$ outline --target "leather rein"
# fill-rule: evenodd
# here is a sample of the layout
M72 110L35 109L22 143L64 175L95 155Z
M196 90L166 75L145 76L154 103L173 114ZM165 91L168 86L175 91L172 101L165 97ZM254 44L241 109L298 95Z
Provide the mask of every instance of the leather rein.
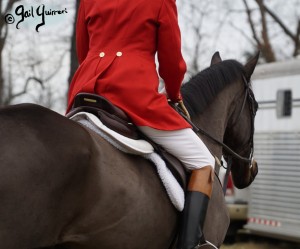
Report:
M236 125L237 121L238 122L245 107L246 101L248 100L250 108L251 116L251 133L250 138L248 144L247 142L240 151L243 151L244 146L250 146L251 148L251 152L248 158L244 157L240 155L225 144L221 141L215 138L204 130L199 127L198 127L187 117L181 109L176 106L175 108L173 104L173 106L185 119L192 127L195 133L198 134L200 133L204 135L219 145L222 146L225 151L233 157L239 160L250 163L249 164L251 169L253 162L253 146L254 124L254 120L258 106L253 93L244 75L243 76L243 81L245 85L245 93L243 103L240 111L236 120L233 124L232 126ZM228 161L232 161L231 159Z

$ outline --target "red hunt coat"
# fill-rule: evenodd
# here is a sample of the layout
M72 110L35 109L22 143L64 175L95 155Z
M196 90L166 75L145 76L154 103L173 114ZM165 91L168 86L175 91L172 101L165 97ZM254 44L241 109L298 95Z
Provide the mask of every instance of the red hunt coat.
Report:
M186 69L186 65L181 53L181 41L176 9L175 0L81 0L78 15L76 31L77 53L80 65L72 80L69 92L67 113L70 109L75 96L81 92L96 93L108 99L127 113L135 124L139 126L149 126L156 129L165 130L174 130L191 127L186 121L169 106L165 95L158 93L159 80L155 62L155 55L157 51L159 66L158 70L165 83L167 94L172 101L176 102L180 96L180 88Z

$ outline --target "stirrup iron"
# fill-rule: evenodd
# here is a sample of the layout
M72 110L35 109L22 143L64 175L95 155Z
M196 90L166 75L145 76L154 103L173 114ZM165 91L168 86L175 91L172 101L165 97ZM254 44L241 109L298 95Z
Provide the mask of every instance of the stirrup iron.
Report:
M208 245L214 248L214 249L218 249L216 246L207 240L205 240L205 243L200 245L198 245L193 249L199 249L203 247L203 246L207 246Z

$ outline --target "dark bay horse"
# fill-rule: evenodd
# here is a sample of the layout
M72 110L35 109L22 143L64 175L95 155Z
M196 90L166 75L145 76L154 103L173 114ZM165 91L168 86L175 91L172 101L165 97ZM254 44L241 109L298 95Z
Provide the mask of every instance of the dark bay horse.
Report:
M167 249L172 245L178 229L179 214L169 200L152 164L141 157L125 154L117 150L104 140L76 123L52 111L37 105L29 104L23 104L1 108L0 116L0 249L23 249L44 248L67 249ZM222 61L217 52L213 57L211 67L198 74L182 87L182 92L187 106L196 125L204 129L218 140L225 141L235 150L239 150L241 155L249 156L252 148L247 144L253 135L251 126L252 122L249 101L244 101L245 90L249 85L250 78L256 65L258 57L253 58L244 66L233 60ZM222 244L229 224L229 219L220 184L216 179L204 230L207 239L218 247ZM246 187L252 182L257 172L256 164L250 168L248 163L235 161L232 168L233 179L239 187ZM202 138L213 153L220 158L222 154L222 147L203 135Z

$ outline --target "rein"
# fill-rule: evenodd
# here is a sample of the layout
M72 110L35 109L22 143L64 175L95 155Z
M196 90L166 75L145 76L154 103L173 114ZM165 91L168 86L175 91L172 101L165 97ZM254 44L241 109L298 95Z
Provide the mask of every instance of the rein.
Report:
M216 143L221 146L230 154L234 157L242 161L247 162L252 164L253 159L251 158L253 157L248 158L240 156L239 154L234 151L228 146L222 142L215 138L211 135L201 128L196 126L192 121L188 119L182 111L182 110L172 104L171 104L176 111L191 125L195 133L198 134L200 133L204 135L209 138Z
M186 119L188 123L192 126L194 131L198 134L200 133L206 136L216 143L221 146L230 154L234 157L240 160L245 162L252 163L252 159L240 156L239 154L232 150L232 149L222 142L218 140L212 136L204 130L198 127L194 124L190 120Z
M234 127L240 118L245 106L247 100L247 98L250 104L251 120L251 133L250 142L245 145L251 145L251 152L248 158L244 157L240 155L225 144L212 136L204 130L199 127L198 127L186 116L184 111L173 103L171 104L174 109L191 125L195 133L198 134L200 133L204 135L222 147L231 156L228 156L228 160L227 165L228 165L225 179L225 183L226 183L228 179L228 175L231 168L232 161L232 157L233 157L241 161L246 162L250 164L249 168L251 168L253 163L253 146L254 124L254 118L256 113L257 107L257 103L255 100L252 90L251 90L247 81L244 75L242 75L244 84L245 84L245 94L242 106L240 111L236 120L233 124ZM242 149L239 151L243 151L243 147Z

